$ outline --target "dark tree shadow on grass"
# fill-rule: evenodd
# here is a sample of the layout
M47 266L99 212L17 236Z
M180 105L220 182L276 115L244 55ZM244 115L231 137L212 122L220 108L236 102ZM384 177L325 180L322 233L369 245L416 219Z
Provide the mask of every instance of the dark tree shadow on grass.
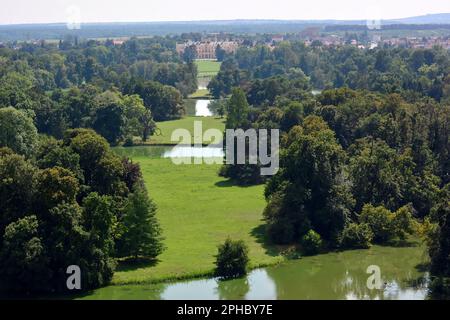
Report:
M133 271L142 268L146 268L155 266L159 263L159 259L152 259L140 257L138 258L129 258L118 261L118 265L117 266L116 271L123 271L121 272Z
M284 248L280 246L273 244L267 236L266 231L266 224L262 224L252 229L250 233L254 238L256 238L257 243L261 244L264 249L265 249L265 253L273 257L278 256L282 254Z
M394 239L384 243L377 244L381 246L390 247L404 248L411 247L415 247L420 246L420 242L419 240L411 239Z
M216 181L215 186L223 188L236 186L237 184L231 180L222 180L217 182Z
M246 184L238 183L236 180L232 179L228 179L226 180L222 180L215 183L215 186L219 187L223 187L223 188L236 186L242 188L246 188L258 185L261 185L259 184Z

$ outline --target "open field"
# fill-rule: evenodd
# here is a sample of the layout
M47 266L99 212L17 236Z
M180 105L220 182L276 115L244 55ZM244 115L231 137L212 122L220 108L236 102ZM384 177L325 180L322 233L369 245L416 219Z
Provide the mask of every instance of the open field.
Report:
M224 131L225 125L225 120L215 117L200 117L190 116L178 120L159 122L158 121L157 125L159 129L157 133L150 138L146 143L152 145L158 144L171 145L175 145L179 142L175 141L176 142L171 141L171 136L173 131L177 129L188 129L191 133L192 143L194 140L194 121L202 121L202 126L203 132L209 129L214 128Z
M213 76L214 76L219 72L221 64L222 63L217 61L211 60L196 60L195 62L197 66L198 70L198 77Z
M262 224L262 212L265 205L263 194L263 186L239 187L222 178L217 175L220 165L174 165L170 159L157 159L140 156L135 156L133 160L140 163L150 195L158 207L157 215L162 227L165 238L167 249L159 258L159 262L154 265L150 263L146 263L127 265L120 265L113 279L113 284L122 284L148 282L156 282L173 279L191 278L211 274L214 267L214 256L217 252L217 245L225 240L229 236L235 239L243 239L249 246L251 263L252 267L274 264L282 260L280 256L273 254L261 245Z

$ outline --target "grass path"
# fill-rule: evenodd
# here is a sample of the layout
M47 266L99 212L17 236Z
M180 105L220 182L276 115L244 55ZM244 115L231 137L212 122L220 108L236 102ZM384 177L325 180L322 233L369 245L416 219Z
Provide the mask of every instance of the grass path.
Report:
M217 251L217 246L229 236L235 239L242 239L248 244L250 251L251 267L274 264L282 260L279 256L271 255L261 243L262 212L266 202L263 197L263 186L256 186L243 188L235 186L217 175L220 165L174 165L170 159L152 159L144 157L136 157L132 160L140 163L148 190L158 207L158 217L164 231L166 250L159 258L159 262L155 265L144 263L140 265L120 265L113 279L113 284L124 284L148 282L158 282L166 280L189 278L211 274L214 267L214 256Z

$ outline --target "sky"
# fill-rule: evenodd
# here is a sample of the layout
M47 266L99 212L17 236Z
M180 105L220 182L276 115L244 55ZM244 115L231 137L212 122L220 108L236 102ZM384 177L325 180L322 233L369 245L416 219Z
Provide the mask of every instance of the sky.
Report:
M328 19L346 20L355 19L391 19L436 13L450 13L450 0L307 0L163 0L0 0L0 24L37 23L74 22L133 22L166 21L217 20L248 19L274 19L305 20Z

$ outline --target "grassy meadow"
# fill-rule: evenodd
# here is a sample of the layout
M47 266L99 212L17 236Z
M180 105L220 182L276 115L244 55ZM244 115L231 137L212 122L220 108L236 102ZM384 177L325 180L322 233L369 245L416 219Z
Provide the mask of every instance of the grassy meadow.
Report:
M198 72L197 79L198 77L199 86L204 87L199 89L188 97L191 98L196 99L203 98L207 99L211 98L209 90L205 89L206 85L208 84L212 77L214 77L219 71L222 63L215 60L196 60L195 63L197 66Z
M151 152L145 152L144 148L158 148L154 146L142 147L117 148L117 153L123 156L128 156L140 164L148 191L158 208L157 216L161 224L167 249L159 258L158 262L120 263L113 280L113 284L123 284L151 282L197 277L212 274L214 267L214 256L217 252L217 246L229 236L235 239L242 239L248 244L250 251L251 267L270 265L278 262L283 259L275 253L273 248L265 248L262 240L263 228L262 213L265 206L265 200L263 196L264 185L248 187L240 187L217 175L221 164L207 165L176 165L169 159L163 159L151 156ZM187 117L179 120L159 122L160 135L153 136L150 141L153 144L175 144L169 140L173 130L180 128L188 129L194 139L194 121L202 121L203 131L212 128L224 130L224 119L212 117Z
M159 122L157 123L158 131L152 136L150 138L147 144L156 144L173 145L178 143L171 141L171 136L173 131L180 128L189 130L191 133L192 143L194 140L194 121L202 121L202 126L203 132L209 129L214 128L224 131L225 125L225 120L217 117L200 117L190 116L178 120Z
M212 97L208 89L198 89L197 91L190 95L189 96L190 99L201 99L199 98L206 99L211 99Z
M196 60L195 63L197 65L198 73L198 77L206 77L215 76L219 71L222 63L214 60Z
M144 178L151 197L158 206L157 216L161 224L165 238L164 242L167 248L156 263L144 262L137 264L120 264L113 280L113 284L122 284L156 282L210 275L214 268L214 256L217 252L217 246L229 236L235 239L242 239L248 244L250 251L251 267L275 264L283 259L273 253L272 249L264 247L262 243L262 214L265 204L263 193L263 186L239 187L217 175L220 165L174 165L170 159L158 159L141 156L134 156L133 160L140 163Z

